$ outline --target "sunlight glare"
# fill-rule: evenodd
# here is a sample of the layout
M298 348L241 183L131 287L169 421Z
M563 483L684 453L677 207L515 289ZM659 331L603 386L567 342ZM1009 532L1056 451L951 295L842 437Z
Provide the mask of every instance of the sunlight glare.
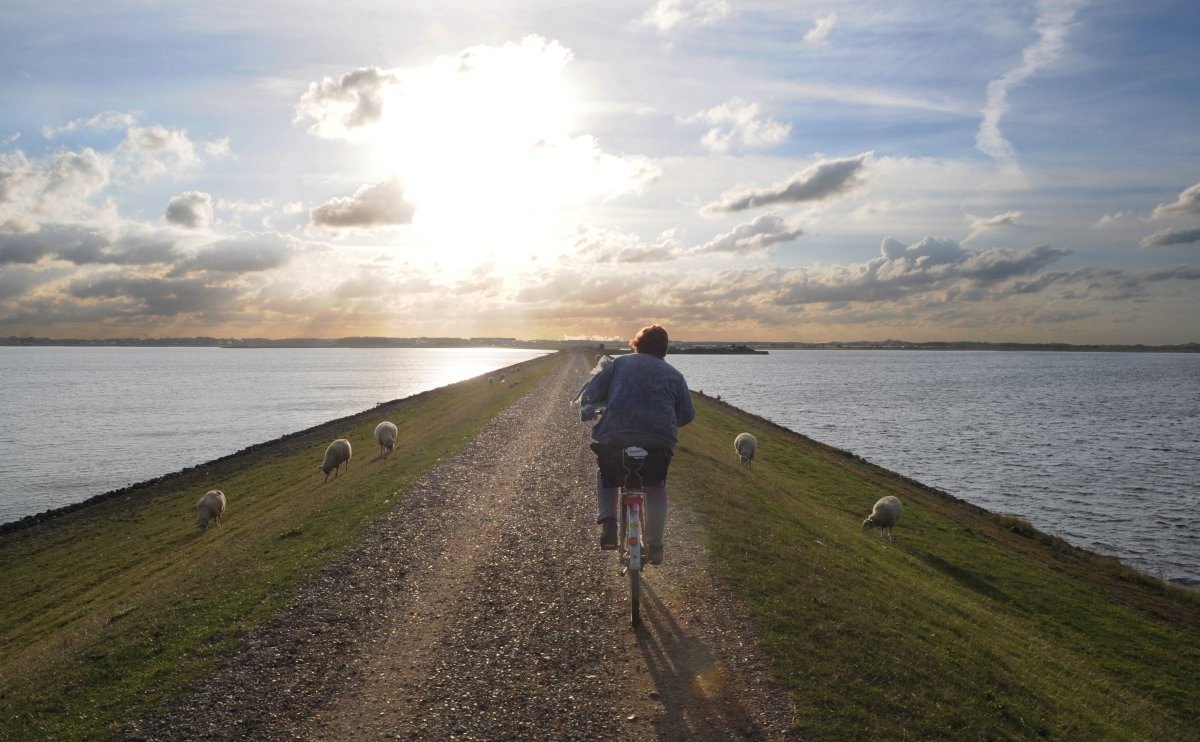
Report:
M518 44L471 48L456 56L439 58L430 68L406 73L387 107L391 112L378 130L377 150L386 168L404 181L407 197L418 206L412 226L444 265L465 269L491 257L513 259L551 249L559 209L588 196L595 190L588 180L597 163L595 145L590 137L569 137L575 101L561 79L572 53L557 43L530 36Z

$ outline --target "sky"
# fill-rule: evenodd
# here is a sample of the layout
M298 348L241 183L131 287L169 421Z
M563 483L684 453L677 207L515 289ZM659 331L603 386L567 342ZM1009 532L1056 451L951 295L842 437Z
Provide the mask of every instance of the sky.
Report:
M660 323L675 340L783 341L879 340L1178 344L1200 340L1200 4L1192 0L788 1L710 0L465 2L277 1L94 2L14 0L0 8L0 334L59 338L420 336L627 339L645 324Z

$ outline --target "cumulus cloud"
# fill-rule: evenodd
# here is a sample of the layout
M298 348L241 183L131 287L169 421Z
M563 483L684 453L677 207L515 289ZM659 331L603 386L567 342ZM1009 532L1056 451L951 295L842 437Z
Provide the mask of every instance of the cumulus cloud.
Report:
M230 211L235 213L244 214L258 213L270 209L274 208L274 201L268 197L257 201L234 200L220 199L216 202L215 207L225 211ZM304 210L301 208L291 213L298 213ZM287 213L287 206L285 206L284 212Z
M169 201L165 214L165 219L169 223L189 229L206 229L213 221L213 201L211 195L205 192L189 191L174 197Z
M45 128L44 133L48 138L67 137L74 133L85 130L124 131L124 138L104 152L87 145L77 150L59 151L44 159L28 160L22 153L12 156L0 155L0 207L7 200L51 220L73 213L78 219L89 206L84 201L110 186L126 182L131 178L147 180L167 175L177 176L208 161L230 155L229 139L196 140L184 130L156 124L141 126L133 114L109 111L88 118L76 119L62 126Z
M1097 228L1106 228L1138 218L1136 213L1128 211L1120 211L1113 213L1106 213L1091 226Z
M333 228L365 228L377 226L410 224L416 208L405 199L404 185L398 180L392 179L375 184L362 186L350 197L337 197L311 210L310 217L314 225Z
M803 38L805 42L815 44L821 44L827 42L828 36L837 22L837 15L833 11L822 16L818 17L813 28L806 33Z
M124 156L132 173L141 179L149 179L179 172L201 164L205 157L218 158L229 153L228 139L195 142L184 129L172 129L158 124L147 126L130 126L126 132L126 139L118 149Z
M1155 208L1152 214L1152 218L1158 218L1177 215L1200 215L1200 182L1183 191L1175 202L1160 205Z
M736 146L748 148L765 148L785 141L791 132L791 124L778 122L768 117L760 116L759 104L746 102L738 97L727 102L680 120L685 123L700 122L712 125L701 140L702 145L713 152L724 153Z
M697 254L716 253L723 253L735 255L746 255L766 252L778 245L795 240L804 233L800 228L792 227L783 219L772 212L756 217L753 221L739 225L729 232L719 235L705 244L695 248L692 252Z
M56 155L46 169L43 193L68 193L80 196L91 195L105 186L109 180L109 160L90 148L85 148L78 152L66 152Z
M574 239L575 254L598 263L647 263L673 260L683 254L683 249L676 239L673 231L669 231L660 236L657 242L649 243L635 234L589 226L578 229Z
M731 14L733 8L724 0L658 0L653 7L641 17L641 23L655 28L661 33L665 33L679 26L706 26L715 24Z
M114 111L106 111L87 118L79 118L57 127L49 126L43 127L43 134L48 140L66 133L72 133L81 129L104 130L111 130L126 129L137 125L136 117L129 113Z
M173 277L199 271L233 274L240 274L266 271L286 265L299 247L293 238L273 232L261 233L243 232L233 237L218 240L201 248L192 256L179 262L171 273Z
M983 118L976 135L976 147L1002 165L1016 165L1016 152L1001 130L1000 121L1009 109L1009 93L1015 87L1058 60L1066 47L1066 36L1076 11L1082 4L1082 0L1038 0L1034 29L1038 38L1023 50L1020 64L988 84L986 101L983 111Z
M1141 248L1149 248L1200 243L1200 228L1184 229L1172 229L1168 228L1154 233L1141 240L1140 244Z
M795 203L825 200L848 192L860 183L862 173L874 153L867 152L852 157L821 160L810 166L786 182L762 189L736 190L722 195L717 201L705 206L702 211L709 212L734 212L779 203Z
M379 121L383 114L385 95L388 87L400 84L395 73L372 66L353 70L336 79L325 77L319 82L311 83L306 93L302 96L295 113L295 121L312 120L309 132L324 137L340 137Z
M975 217L967 214L970 232L963 242L968 241L988 231L1001 227L1015 225L1022 215L1020 211L1009 211L990 217Z

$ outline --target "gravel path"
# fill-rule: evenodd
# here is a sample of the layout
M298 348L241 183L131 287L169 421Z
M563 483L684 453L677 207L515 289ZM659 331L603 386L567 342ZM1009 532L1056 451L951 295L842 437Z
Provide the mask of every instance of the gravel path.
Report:
M202 690L175 705L172 714L141 719L123 730L130 739L356 740L361 739L615 739L633 736L663 739L760 739L784 737L794 716L788 695L773 682L743 612L709 570L705 554L678 509L669 513L665 564L649 568L643 580L643 626L635 631L629 625L628 589L611 552L600 552L594 517L594 459L587 447L588 431L568 402L589 371L578 352L487 425L475 441L420 480L392 513L369 529L355 548L305 585L295 603L248 639L248 648L219 669Z

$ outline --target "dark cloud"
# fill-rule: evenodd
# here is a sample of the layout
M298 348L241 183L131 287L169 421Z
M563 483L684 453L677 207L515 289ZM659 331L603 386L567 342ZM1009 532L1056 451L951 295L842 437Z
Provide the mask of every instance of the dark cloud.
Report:
M920 296L924 302L936 300L977 301L997 293L1016 293L1013 282L1038 273L1048 265L1068 254L1066 250L1042 246L1021 250L969 250L951 240L928 237L909 247L890 237L882 242L880 257L862 263L789 269L763 267L725 271L698 282L685 280L665 289L677 304L770 304L780 307L800 307L810 304L832 304L856 302L899 302ZM1037 290L1025 281L1024 292Z
M206 271L235 274L264 271L280 267L288 263L296 249L294 241L284 235L276 233L242 233L237 236L217 241L199 250L194 256L179 263L172 272L173 277L197 271Z
M132 234L113 239L108 232L92 227L77 225L46 224L39 231L13 234L0 232L0 265L13 264L33 264L44 258L64 260L80 265L93 264L146 265L172 262L177 254L171 240L158 238L151 234Z
M335 198L311 210L310 215L313 224L326 227L341 228L360 228L385 225L399 225L411 223L415 210L414 206L406 201L403 184L399 180L393 179L359 188L351 198Z
M180 279L115 276L92 279L79 279L71 282L67 291L70 296L79 299L119 299L125 308L119 313L143 316L164 317L219 309L237 300L238 290L232 287L218 286L201 279L190 278Z
M716 201L704 207L703 212L733 212L780 203L794 203L820 201L847 192L860 182L860 175L874 153L866 152L853 157L823 160L813 164L787 182L769 188L744 190L729 192Z
M60 269L39 270L24 266L6 267L0 274L0 300L23 295L38 286L61 277L65 272Z
M190 229L204 229L211 224L213 217L213 201L210 194L202 192L190 191L174 197L169 201L165 214L166 221L172 224Z
M1192 229L1165 229L1150 235L1140 241L1141 248L1161 247L1175 245L1193 244L1200 242L1200 228Z

